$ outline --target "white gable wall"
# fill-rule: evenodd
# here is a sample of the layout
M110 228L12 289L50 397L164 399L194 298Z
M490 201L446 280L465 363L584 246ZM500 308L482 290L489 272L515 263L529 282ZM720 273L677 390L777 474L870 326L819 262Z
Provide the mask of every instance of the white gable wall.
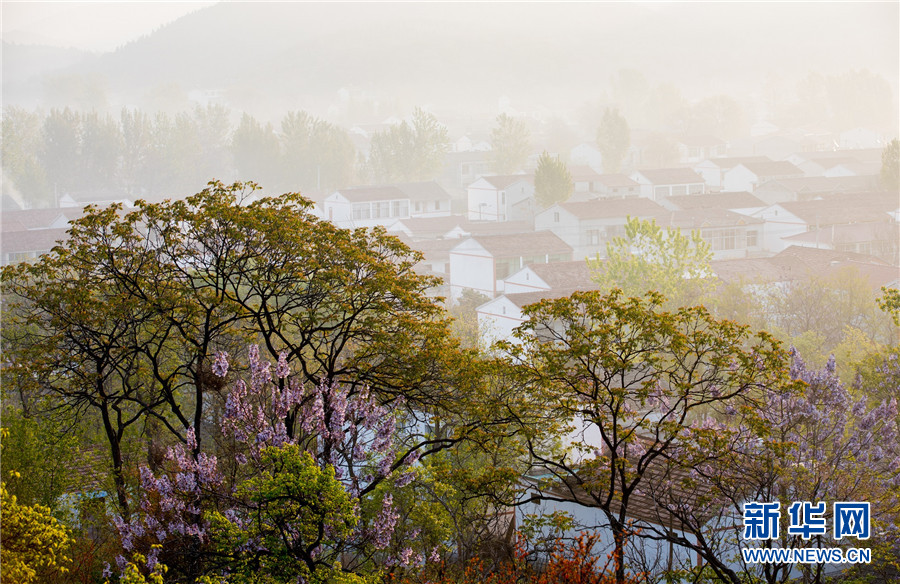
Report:
M489 347L499 340L509 340L513 342L512 331L525 321L520 308L505 296L501 296L480 306L476 310L480 339L484 346Z
M468 239L450 251L449 257L450 285L451 300L455 302L461 295L464 289L469 288L491 297L495 296L496 288L494 258L473 239Z
M777 203L756 212L752 216L766 220L764 231L764 246L766 251L778 253L790 246L782 239L808 231L809 227L806 222L787 211Z

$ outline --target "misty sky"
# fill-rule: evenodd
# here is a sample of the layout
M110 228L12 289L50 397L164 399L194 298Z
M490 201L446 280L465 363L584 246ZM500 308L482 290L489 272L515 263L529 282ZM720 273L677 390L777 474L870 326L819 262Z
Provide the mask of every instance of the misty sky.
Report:
M11 1L3 0L0 4L2 12L2 35L4 41L25 44L38 44L64 48L74 48L98 52L109 52L130 41L152 32L159 27L198 9L215 4L215 2L73 2Z

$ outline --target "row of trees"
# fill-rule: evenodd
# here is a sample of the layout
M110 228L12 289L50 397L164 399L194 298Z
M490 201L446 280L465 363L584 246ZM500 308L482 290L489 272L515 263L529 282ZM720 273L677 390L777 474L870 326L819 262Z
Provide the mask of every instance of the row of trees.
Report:
M513 557L514 527L504 510L537 502L573 503L600 511L613 535L609 579L621 584L640 571L649 579L714 576L731 582L784 581L785 570L769 573L733 561L740 503L754 498L872 500L879 546L895 555L887 525L898 516L896 361L879 363L858 386L847 388L830 368L818 373L787 355L775 339L695 306L671 305L658 293L589 292L531 305L513 339L487 354L458 346L444 311L426 292L438 282L413 270L420 256L380 230L341 230L310 215L307 201L295 193L240 205L256 186L215 184L183 201L141 205L126 215L119 208L92 209L73 226L71 240L34 263L4 269L4 421L28 419L10 428L79 429L77 451L103 448L109 520L101 513L67 520L80 534L81 550L103 533L115 540L67 577L99 582L103 561L117 564L123 581L144 576L179 582L342 581L424 577L424 571L480 557L491 572L491 561ZM32 482L13 477L5 448L3 479L21 504L36 503L39 495L63 513L57 493L79 491L85 503L93 489L83 484L37 493ZM652 540L667 541L703 558L703 568L692 562L657 563L639 553ZM572 527L572 522L547 513L526 522L536 551L549 526ZM597 541L579 557L604 552ZM31 464L34 475L52 465Z
M70 192L114 190L137 196L149 196L198 188L209 176L253 173L275 184L314 189L346 184L353 179L357 154L346 131L303 112L288 112L282 120L279 132L245 114L234 127L231 112L223 106L211 105L173 115L123 109L118 119L94 113L82 113L68 109L51 109L46 115L8 107L3 114L3 162L6 188L15 188L35 203L52 204L57 196Z
M368 152L357 151L348 131L300 110L286 113L277 127L244 113L239 117L222 105L211 105L176 114L150 113L135 109L123 109L119 117L55 108L44 114L13 107L3 110L3 192L16 192L37 206L53 205L61 194L89 191L110 191L144 197L195 190L210 176L254 176L272 189L322 192L353 184L427 181L437 178L442 172L449 147L448 131L433 115L417 108L409 119L372 134ZM522 170L531 151L530 132L522 122L501 114L492 133L494 171L504 174Z

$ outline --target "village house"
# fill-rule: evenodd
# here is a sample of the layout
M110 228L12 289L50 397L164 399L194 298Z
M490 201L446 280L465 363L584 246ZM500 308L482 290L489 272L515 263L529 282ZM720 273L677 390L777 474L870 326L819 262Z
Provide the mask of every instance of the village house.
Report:
M860 192L868 191L878 188L878 177L846 176L844 177L809 177L774 180L763 183L754 190L754 195L768 204L785 202L809 200L826 194Z
M0 265L4 266L26 261L31 261L46 253L50 252L57 243L68 239L67 228L48 228L46 229L39 229L15 231L8 231L4 229L0 235Z
M738 165L745 163L772 162L769 158L762 156L754 157L731 157L707 159L694 165L692 169L703 178L709 190L717 191L722 189L724 182L724 174Z
M803 172L791 163L784 161L758 162L748 162L744 161L723 173L722 191L742 191L753 192L756 187L768 181L803 177Z
M464 290L468 288L492 298L503 291L503 280L514 272L529 264L572 261L572 248L554 234L548 231L531 233L492 235L479 235L464 239L450 251L450 291L452 301L457 300Z
M490 152L474 151L449 152L445 155L443 169L439 182L445 187L454 191L459 190L464 193L466 186L490 171L491 163Z
M887 223L871 223L833 224L827 227L812 230L782 239L786 245L807 247L871 255L894 265L900 265L900 223L889 222Z
M882 164L879 162L860 162L852 160L843 161L827 169L822 175L826 177L844 177L848 176L865 177L877 177L880 173Z
M596 287L591 270L586 260L573 260L575 261L532 264L526 266L505 279L504 288L506 294L533 292L543 290L558 290L565 289L590 290Z
M594 179L591 192L601 198L621 198L636 197L640 196L640 184L630 178L626 174L615 173L613 174L603 174Z
M324 217L339 227L363 227L388 226L400 218L445 216L451 214L451 196L435 182L427 182L372 186L352 187L338 190L326 198L323 203Z
M599 253L605 255L606 244L614 238L625 234L625 226L629 216L644 219L662 218L668 215L667 211L657 203L645 198L632 198L628 199L600 199L591 201L558 203L535 215L535 231L551 231L573 249L573 258L578 259L595 256Z
M778 203L754 212L750 216L762 219L766 222L765 237L765 249L776 253L789 246L785 239L811 231L817 231L840 225L865 224L871 226L892 221L890 213L896 204L890 193L877 193L855 193L814 200Z
M575 193L587 193L595 190L594 183L602 176L589 166L578 165L576 166L569 166L568 169L573 180Z
M665 198L658 203L663 207L671 211L699 209L721 209L735 212L744 215L748 215L765 207L766 203L748 192L719 192L700 195L690 195Z
M468 219L475 221L505 221L531 219L534 211L534 192L533 175L523 175L484 176L471 183L467 189L468 211Z
M757 256L764 252L764 234L765 222L761 219L722 209L710 208L697 208L670 212L667 221L659 221L660 226L680 229L685 234L699 230L700 237L709 244L714 259L722 259Z
M710 266L714 274L721 280L726 283L748 286L780 286L793 282L807 280L814 276L825 277L843 271L852 270L865 280L875 294L883 287L897 288L900 283L900 272L896 266L870 255L801 246L790 246L773 256L760 258L713 261Z
M603 173L602 155L595 144L583 143L571 149L569 156L569 163L575 165L584 165L588 166L598 173Z
M498 341L505 340L513 342L518 342L512 335L514 329L526 321L522 309L526 306L547 299L564 297L572 294L576 289L561 288L553 290L541 290L503 294L481 305L476 308L479 336L483 345L488 348Z
M667 169L649 169L634 171L629 177L640 184L641 196L656 201L665 197L692 194L701 194L705 192L704 178L689 168L669 168Z
M704 160L725 156L726 152L726 142L714 136L707 135L701 136L687 136L679 138L676 143L679 153L679 162L683 164L691 164L700 162Z

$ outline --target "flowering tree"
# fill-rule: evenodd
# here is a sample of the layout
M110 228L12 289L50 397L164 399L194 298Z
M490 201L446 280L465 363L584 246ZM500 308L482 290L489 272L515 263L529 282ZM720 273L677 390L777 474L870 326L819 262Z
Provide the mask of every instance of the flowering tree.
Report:
M656 491L655 498L693 537L675 538L678 543L702 555L710 565L740 565L737 546L742 537L740 516L745 502L779 502L783 510L796 501L826 502L824 519L833 521L831 504L836 501L869 501L876 532L874 545L896 545L898 519L900 515L900 448L897 435L897 398L886 399L872 407L860 385L852 393L838 378L833 357L821 371L809 369L796 351L792 350L790 374L796 384L767 392L756 411L735 411L707 424L711 432L693 428L685 436L694 460L693 471L675 484L680 488ZM727 570L729 581L738 582L744 578L776 583L792 578L792 564L762 564ZM856 544L855 540L834 541L820 534L806 540L781 528L779 539L756 542L762 546L797 547L830 547ZM823 564L802 566L806 582L823 582ZM683 492L704 492L703 508L692 507ZM714 509L713 516L732 518L715 525L709 522L709 508Z
M120 512L129 514L127 478L134 467L127 455L141 425L155 452L172 439L185 443L192 427L198 455L205 441L216 437L213 412L222 405L223 380L210 372L217 350L237 351L253 338L272 361L283 352L302 382L312 386L335 381L354 394L368 388L384 402L402 395L411 403L436 408L455 400L457 371L464 368L441 307L425 293L437 280L413 271L421 256L382 230L343 230L310 214L311 203L296 193L259 198L255 183L214 183L187 199L157 203L137 202L133 211L114 205L101 209L88 207L83 218L73 222L68 240L34 262L3 268L4 338L3 386L18 390L23 403L40 402L69 416L86 414L98 420L108 444ZM294 436L295 412L286 415L287 434Z
M407 545L390 554L396 537L409 534L396 532L398 515L388 488L403 488L414 476L412 468L424 446L403 449L396 437L398 418L363 391L352 394L338 383L302 386L291 372L283 353L275 367L260 359L256 346L249 351L249 381L236 380L227 400L221 427L234 446L230 463L197 450L193 431L189 431L187 442L170 448L168 472L159 476L142 467L140 513L130 521L116 520L125 551L146 551L150 569L161 560L192 582L204 575L215 575L236 583L262 570L274 582L303 580L321 582L337 577L347 578L370 567L372 558L386 564L408 564L424 561L423 555ZM213 365L214 374L225 379L230 365L226 354L218 353Z

